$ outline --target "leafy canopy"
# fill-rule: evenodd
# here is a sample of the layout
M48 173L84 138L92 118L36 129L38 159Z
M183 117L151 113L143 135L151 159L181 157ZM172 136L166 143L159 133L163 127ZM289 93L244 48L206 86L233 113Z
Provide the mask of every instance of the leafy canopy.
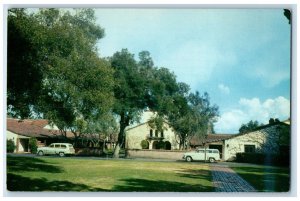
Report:
M85 126L89 122L97 121L104 115L110 111L114 99L112 90L114 85L113 78L113 72L109 62L98 57L96 45L97 41L104 36L104 30L99 26L95 24L95 18L93 9L76 9L72 11L65 11L57 9L40 9L38 13L29 14L23 9L11 9L8 18L9 31L8 42L8 105L12 114L16 116L29 117L33 114L39 114L53 122L62 130L70 129L75 132L83 132ZM17 47L21 47L21 51L14 52ZM21 61L15 60L19 57Z
M260 126L264 125L263 124L259 124L259 122L255 120L256 121L252 121L252 120L248 122L249 123L244 124L243 123L239 129L239 133L246 133L254 130Z

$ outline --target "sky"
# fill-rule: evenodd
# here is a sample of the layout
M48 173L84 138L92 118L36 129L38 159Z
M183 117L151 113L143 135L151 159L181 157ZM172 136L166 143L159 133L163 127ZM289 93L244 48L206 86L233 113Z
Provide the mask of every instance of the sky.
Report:
M96 10L97 23L105 30L105 37L99 41L98 45L100 57L111 56L124 47L137 56L139 52L146 50L151 53L155 66L168 68L176 74L178 81L188 83L193 91L208 92L210 96L210 102L219 106L220 115L214 125L216 133L232 134L237 133L241 125L247 123L252 119L267 125L269 118L277 118L282 121L290 117L290 26L287 19L283 14L283 9L143 9L117 9L102 8Z

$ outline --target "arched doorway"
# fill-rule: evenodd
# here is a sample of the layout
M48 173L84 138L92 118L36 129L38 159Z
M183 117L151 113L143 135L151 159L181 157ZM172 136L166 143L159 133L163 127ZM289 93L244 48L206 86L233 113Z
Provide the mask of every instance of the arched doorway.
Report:
M158 143L160 143L158 141L154 141L152 144L152 149L159 149Z
M171 150L171 143L169 141L165 141L165 149L167 150Z

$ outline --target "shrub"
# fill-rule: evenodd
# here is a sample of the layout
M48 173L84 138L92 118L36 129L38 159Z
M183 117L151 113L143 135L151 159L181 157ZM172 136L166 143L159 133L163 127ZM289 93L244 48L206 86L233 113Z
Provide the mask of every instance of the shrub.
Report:
M289 153L283 154L275 154L257 153L237 153L236 156L236 162L248 163L261 164L270 165L289 166L290 162L290 157Z
M141 143L142 150L143 149L149 149L149 144L146 140L142 140Z
M37 142L36 138L30 138L29 141L29 148L31 152L31 153L36 154L38 146L37 147Z
M12 139L8 139L10 140L7 140L7 153L13 153L16 147L16 146L13 140Z

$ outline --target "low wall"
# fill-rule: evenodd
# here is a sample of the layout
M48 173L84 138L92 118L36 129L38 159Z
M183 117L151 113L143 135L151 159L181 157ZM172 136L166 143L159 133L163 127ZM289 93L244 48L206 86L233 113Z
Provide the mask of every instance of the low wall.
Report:
M148 150L144 149L142 150L127 150L126 154L128 158L150 158L163 159L167 159L182 160L182 157L185 152L188 152L185 150L186 151L164 150Z
M75 155L80 156L99 156L103 155L103 152L101 148L75 148Z

